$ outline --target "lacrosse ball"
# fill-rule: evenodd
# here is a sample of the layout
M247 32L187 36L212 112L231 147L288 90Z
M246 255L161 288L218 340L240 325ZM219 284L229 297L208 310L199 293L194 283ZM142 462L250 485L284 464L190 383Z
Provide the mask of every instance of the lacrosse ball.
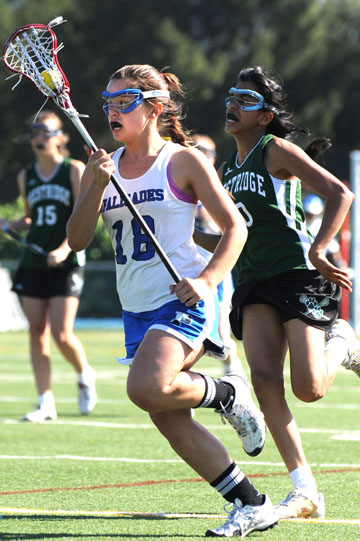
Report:
M58 77L57 73L53 70L46 70L42 72L41 71L41 76L46 86L52 90L56 89L55 88L54 80L57 81Z

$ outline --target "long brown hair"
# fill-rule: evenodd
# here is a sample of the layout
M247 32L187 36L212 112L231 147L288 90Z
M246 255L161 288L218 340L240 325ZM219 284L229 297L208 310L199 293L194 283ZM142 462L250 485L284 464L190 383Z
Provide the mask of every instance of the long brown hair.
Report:
M181 122L183 119L181 98L185 95L183 88L177 76L169 72L162 72L150 65L146 64L136 64L132 65L126 65L119 69L111 75L110 80L122 79L127 81L132 87L137 88L143 91L154 90L168 90L170 93L170 98L158 97L147 100L147 102L152 103L161 102L163 107L162 111L158 119L158 129L160 134L164 137L169 137L173 142L178 143L184 146L188 146L189 133L183 126Z

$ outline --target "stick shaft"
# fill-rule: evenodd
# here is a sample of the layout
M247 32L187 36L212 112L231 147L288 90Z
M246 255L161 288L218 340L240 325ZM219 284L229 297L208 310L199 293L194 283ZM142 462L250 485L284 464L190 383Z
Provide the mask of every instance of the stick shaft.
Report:
M114 176L112 175L110 179L112 183L124 201L124 202L134 218L137 222L151 243L161 260L176 283L178 283L181 279L181 278L164 251L158 241L133 203ZM96 151L97 147L81 121L77 115L65 111L65 112L81 135L86 143L92 150Z
M49 253L35 243L30 242L25 238L16 232L5 226L2 226L2 230L11 237L22 244L27 248L35 253L39 254L46 258L48 257Z

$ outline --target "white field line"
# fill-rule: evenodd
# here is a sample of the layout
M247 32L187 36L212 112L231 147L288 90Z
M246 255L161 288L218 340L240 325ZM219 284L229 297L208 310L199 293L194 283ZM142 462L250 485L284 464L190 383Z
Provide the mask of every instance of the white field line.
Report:
M126 381L127 375L119 371L117 372L112 372L108 376L100 377L97 376L97 380L98 384L101 380L101 385L106 385L117 386L124 383ZM26 383L34 383L34 378L32 374L11 374L7 373L3 374L0 373L0 381L3 382ZM57 373L53 373L52 378L57 384L68 385L74 385L75 381L75 376L71 373L67 374Z
M330 409L353 410L357 410L360 406L357 404L323 404L319 403L315 405L314 404L300 403L296 403L292 408L309 408ZM0 397L0 402L11 403L28 403L34 400L30 397L18 396L8 396L4 395ZM107 404L122 404L125 398L127 400L126 396L124 394L124 399L121 400L117 399L112 399L99 397L98 403ZM77 398L63 398L56 396L56 403L70 404L71 403L77 403Z
M13 377L17 378L23 376L25 377L32 376L31 364L29 362L25 369L22 365L17 366L15 370L14 367L15 359L11 364L6 365L5 363L1 363L0 368L0 374L1 378L6 377L10 378ZM112 367L106 368L99 368L96 370L97 376L101 379L106 379L112 377L127 375L128 373L128 367L120 365L114 358L114 363L111 363ZM53 372L57 377L74 378L75 372L69 367L68 369L64 360L64 369L57 367L53 368Z
M194 513L157 513L125 511L105 511L73 510L75 511L63 510L31 509L23 508L16 508L0 507L0 513L7 514L42 515L82 516L89 516L110 517L114 516L123 517L155 518L174 519L184 518L189 519L212 519L217 520L226 518L225 515L216 514ZM299 519L288 519L284 521L287 522L321 524L325 524L360 525L360 520L326 519L317 519L301 518Z
M127 379L128 371L127 367L124 367L115 361L114 365L119 364L118 368L114 369L103 369L97 370L97 381L103 385L116 385L123 382ZM11 372L11 367L7 371L3 364L0 371L0 381L14 382L33 383L34 378L31 372L25 374L22 372ZM52 377L56 383L67 384L73 385L75 380L74 374L71 370L67 372L57 371L55 370ZM344 389L347 392L359 392L359 386L354 384L340 386L335 383L331 388L331 393L344 393ZM219 369L212 367L205 367L201 366L201 371L210 376L219 377L220 375ZM303 407L311 407L315 404L304 404ZM289 377L290 372L285 370L284 375ZM349 372L348 376L353 378L353 374ZM352 384L354 382L350 380Z
M95 462L110 462L133 463L167 463L172 464L183 463L182 459L147 459L123 457L102 457L74 455L4 455L0 455L0 460L48 460L52 461L57 460L82 461ZM340 463L310 463L311 467L342 468L360 469L360 463L356 464ZM283 462L252 461L236 460L237 464L257 466L282 467L285 472L285 467Z
M35 400L31 397L15 396L0 396L0 402L11 403L23 403L21 402L28 403ZM122 404L123 400L107 398L100 398L98 399L98 403L107 404ZM56 397L56 403L61 403L65 404L72 403L77 403L78 402L76 397L72 398L61 398ZM124 399L128 399L125 396Z
M296 403L293 407L306 408L313 407L311 408L330 409L353 410L357 410L360 405L351 403L347 404L327 404L317 403L316 405L312 404L302 403ZM33 399L30 397L18 396L6 395L2 395L0 398L0 402L11 403L17 403L21 402L28 403ZM108 404L119 404L123 403L123 400L117 399L105 398L99 397L99 403ZM56 403L77 403L77 398L66 398L56 397Z
M97 382L101 382L101 384L108 384L115 385L126 381L128 373L128 367L120 365L116 360L114 365L119 367L115 369L104 369L96 370ZM28 371L11 372L11 367L7 371L2 364L1 366L0 375L0 381L17 382L21 382L25 383L35 381L32 372ZM75 372L71 371L58 371L55 369L52 375L53 380L57 383L66 384L74 384L75 379ZM215 377L219 377L219 369L207 369L202 367L202 371L207 374Z
M296 403L292 408L294 407L294 406L303 409L303 408L307 408L332 409L339 409L354 410L359 408L359 404L344 404L336 403L338 404L332 403L334 404L326 403Z
M305 408L314 407L322 409L332 409L351 410L355 410L359 408L359 405L350 403L348 404L325 404L319 403L314 406L313 404L301 403L297 403L293 406L300 408ZM11 403L17 403L22 402L27 403L33 399L31 397L4 395L0 396L0 402ZM99 397L99 403L108 404L121 404L124 400L115 399L103 398ZM77 398L66 398L56 397L56 403L77 403Z
M123 423L95 421L69 420L62 420L58 419L57 421L49 421L42 423L36 423L36 426L53 427L65 425L69 425L83 427L106 428L136 430L141 429L154 429L154 425L150 423ZM300 432L304 433L330 435L338 435L340 440L342 435L350 435L354 438L360 438L360 430L333 429L311 428L299 428ZM24 421L16 419L0 419L0 424L18 425L22 427L26 426L28 427L33 426L33 423L24 423ZM230 426L221 424L211 425L206 423L206 427L210 430L228 430Z
M0 455L0 460L68 460L73 461L106 462L142 463L180 463L184 462L180 459L140 459L121 457L92 457L72 455L49 455L45 456L37 455Z
M58 427L62 425L71 425L81 427L106 428L135 430L142 429L154 429L153 424L134 424L112 423L96 421L88 422L64 420L57 420L56 422L50 421L42 423L36 423L37 426L54 427ZM332 429L308 428L299 428L300 433L304 433L320 435L328 435L330 439L355 442L360 441L360 431ZM0 424L27 426L31 426L32 424L25 423L21 420L13 419L0 419ZM228 430L229 426L217 425L210 425L206 424L207 428L212 431L223 430Z

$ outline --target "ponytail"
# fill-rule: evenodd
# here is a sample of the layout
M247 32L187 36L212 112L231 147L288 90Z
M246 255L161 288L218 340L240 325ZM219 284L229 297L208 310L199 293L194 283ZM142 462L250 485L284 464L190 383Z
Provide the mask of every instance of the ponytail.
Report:
M145 64L133 64L124 66L111 75L110 80L117 79L123 79L128 81L128 83L143 91L152 90L168 90L170 94L170 98L160 97L152 98L147 100L148 103L153 104L160 102L162 105L162 111L158 119L158 130L162 137L169 138L174 142L184 146L189 146L188 140L190 137L189 133L182 125L181 121L183 120L181 99L185 94L182 86L177 76L169 72L159 71L151 65Z
M320 155L331 148L332 146L330 139L326 138L318 138L309 143L309 145L305 148L305 152L314 160Z

